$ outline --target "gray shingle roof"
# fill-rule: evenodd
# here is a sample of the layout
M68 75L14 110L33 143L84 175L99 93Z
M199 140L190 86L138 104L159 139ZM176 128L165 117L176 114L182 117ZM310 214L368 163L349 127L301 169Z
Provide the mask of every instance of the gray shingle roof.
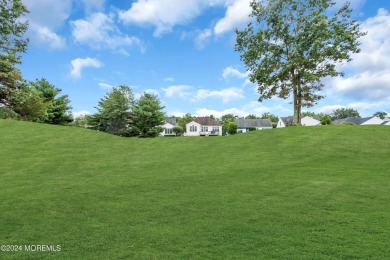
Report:
M343 119L338 119L334 121L333 120L333 124L337 124L346 123L344 122L352 123L358 125L359 125L367 121L373 117L362 118L354 117L348 117Z
M167 118L166 117L165 122L170 124L176 126L177 121L176 118Z
M218 121L211 119L213 118L207 117L198 117L193 120L201 125L206 126L220 126L220 123Z
M272 128L272 124L269 119L236 119L236 122L239 128L243 128L260 127L268 127Z
M293 124L294 120L294 117L292 116L288 116L290 117L280 117L280 118L286 126L289 125Z

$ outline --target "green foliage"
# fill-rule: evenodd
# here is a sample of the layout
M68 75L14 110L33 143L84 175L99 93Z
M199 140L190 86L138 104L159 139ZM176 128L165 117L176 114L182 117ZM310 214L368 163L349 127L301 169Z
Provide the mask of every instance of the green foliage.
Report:
M228 132L228 127L230 122L235 122L236 118L237 117L232 114L225 114L227 115L223 115L220 120L220 124L222 125L222 134L223 136L227 134Z
M176 127L172 127L174 128L172 129L175 134L180 136L181 135L184 133L184 129L180 126L174 126Z
M25 53L27 48L28 40L23 37L28 27L28 22L22 22L21 17L28 12L21 0L1 0L0 3L0 103L10 107L10 96L18 87L21 83L22 78L19 70L14 66L21 63L21 58L18 53Z
M22 120L31 121L39 121L43 117L44 117L48 107L51 103L44 99L39 91L31 88L26 85L12 92L9 96L9 100L12 105L12 110L18 114Z
M6 107L0 107L0 119L6 119L8 118L13 119L17 119L19 118L19 114L18 114L11 109Z
M255 127L252 127L248 128L248 131L256 131L256 128Z
M233 135L237 134L237 132L238 126L236 122L229 122L227 126L227 132L229 135Z
M355 123L351 122L343 122L339 124L337 125L357 125Z
M156 137L164 130L159 126L164 124L165 115L163 111L164 107L161 103L157 96L148 93L144 93L139 100L135 101L132 107L133 119L133 126L139 130L139 137Z
M277 123L279 120L279 118L275 115L269 112L267 113L263 113L261 117L261 119L269 119L271 122L272 123L278 124Z
M245 119L258 119L258 118L255 114L251 114L247 116L246 115Z
M93 128L94 129L117 135L124 132L122 131L128 128L131 121L131 108L134 102L134 96L132 90L127 86L122 85L118 87L115 87L100 100L97 108L98 112L91 116L90 123Z
M321 124L324 125L330 125L332 122L332 120L330 116L328 115L323 116L320 120Z
M360 119L360 115L358 111L350 108L341 108L333 111L332 116L332 120L341 119L343 119L349 117L359 117Z
M91 119L90 120L91 116L89 115L84 115L76 117L71 125L76 127L87 128L88 128L89 123Z
M57 88L53 85L49 83L46 79L43 78L39 80L37 78L35 82L30 82L31 88L32 88L40 92L45 101L49 103L47 110L43 117L39 120L44 123L62 125L67 125L73 121L73 117L70 110L73 108L70 105L70 101L67 95L63 95L59 96L61 89Z
M186 124L190 123L194 118L191 114L187 113L183 116L184 117L178 118L178 125L183 128L183 131L187 130L186 129Z
M259 100L269 99L275 96L285 99L292 97L294 109L294 123L301 124L301 107L311 107L324 97L317 93L323 89L321 79L329 76L334 77L344 74L336 69L338 63L352 60L350 54L360 52L358 39L366 33L359 32L359 24L351 19L351 12L348 2L332 15L332 8L336 3L331 0L272 0L260 1L251 1L253 19L243 31L236 30L237 37L235 50L241 54L241 58L250 73L250 81L258 84Z
M381 112L379 111L373 114L375 115L372 116L376 116L382 119L383 120L387 115L387 113L385 112Z

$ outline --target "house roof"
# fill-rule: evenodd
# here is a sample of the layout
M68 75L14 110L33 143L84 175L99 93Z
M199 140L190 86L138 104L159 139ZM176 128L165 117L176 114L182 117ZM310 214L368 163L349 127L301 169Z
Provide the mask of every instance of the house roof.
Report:
M347 122L357 124L355 125L359 125L367 121L373 117L360 118L356 117L349 117L342 119L338 119L334 121L333 120L333 124L339 124Z
M220 123L217 121L209 117L198 117L193 120L194 121L196 121L194 122L201 124L199 125L210 126L220 126Z
M176 118L172 117L174 118L167 118L166 117L165 122L170 124L176 126L177 122Z
M281 119L285 125L289 125L293 124L294 120L294 117L292 116L288 116L290 117L280 117L280 121Z
M236 122L239 128L243 128L258 127L271 127L272 129L272 124L270 120L268 119L236 119Z

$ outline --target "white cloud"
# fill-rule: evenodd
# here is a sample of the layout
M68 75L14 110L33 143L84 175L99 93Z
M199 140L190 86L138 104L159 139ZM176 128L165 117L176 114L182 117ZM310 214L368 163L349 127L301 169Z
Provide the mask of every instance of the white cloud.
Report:
M198 101L209 98L218 98L222 99L223 103L225 103L229 102L233 100L240 99L244 98L243 91L242 89L236 88L228 88L219 91L215 90L214 91L203 89L198 90L195 96L192 100L193 101Z
M30 28L34 33L31 37L34 41L35 42L41 45L47 45L52 49L61 49L65 47L66 43L65 39L49 29L49 28L32 24L31 23Z
M250 6L250 0L236 0L232 1L229 2L231 2L227 9L225 16L225 17L218 21L216 25L214 27L214 32L216 35L220 35L232 30L239 26L240 26L248 22L250 18L249 15L250 14L252 10Z
M204 49L207 42L212 35L212 31L210 29L206 29L204 30L199 32L196 38L195 39L195 43L198 50L200 50Z
M110 90L115 87L111 85L106 83L98 83L99 86L103 89L108 89Z
M369 100L373 102L382 100L390 97L390 59L387 57L390 57L390 16L388 11L384 9L379 9L377 15L368 19L361 24L361 30L369 33L361 39L361 52L352 56L353 61L340 67L345 70L347 76L343 78L324 79L325 86L329 86L329 92L327 96L340 96L340 95L358 100Z
M226 80L227 79L230 77L234 77L244 79L248 78L249 74L249 71L244 73L230 66L224 69L222 77Z
M81 117L82 116L89 115L92 113L86 110L82 110L80 111L76 111L72 112L73 116L73 118Z
M191 93L187 91L193 88L192 87L187 85L177 85L173 86L170 86L166 88L160 88L165 92L165 96L168 97L178 96L181 97L187 97L191 95Z
M72 0L55 1L49 0L23 0L23 3L29 11L29 12L26 16L29 22L29 28L27 34L31 41L31 42L41 46L47 46L52 49L60 49L65 47L66 43L65 38L56 33L56 29L62 26L69 17L72 9Z
M105 4L106 0L81 0L81 2L83 5L86 12L90 12L98 10L99 11L103 9Z
M117 26L115 24L114 17L113 13L108 15L100 12L92 14L86 19L82 19L71 21L73 39L78 43L87 45L90 47L95 49L106 48L110 49L122 54L127 54L126 48L136 45L140 47L142 52L145 49L142 45L140 40L136 37L130 37L121 33Z
M128 10L119 12L119 16L122 21L126 23L130 23L142 25L153 26L155 27L154 36L160 36L164 33L171 32L175 25L185 24L201 14L204 9L229 2L231 0L185 0L187 1L179 0L136 0Z
M147 89L143 92L146 93L153 95L157 95L158 96L159 95L159 91L154 89Z
M175 81L174 80L174 78L170 77L168 77L164 79L164 81L171 82Z
M83 58L78 58L71 61L71 64L72 68L70 74L72 77L76 78L80 78L81 76L81 71L85 68L91 67L94 68L99 68L103 66L103 65L99 60L92 58L86 57L88 58L81 59Z

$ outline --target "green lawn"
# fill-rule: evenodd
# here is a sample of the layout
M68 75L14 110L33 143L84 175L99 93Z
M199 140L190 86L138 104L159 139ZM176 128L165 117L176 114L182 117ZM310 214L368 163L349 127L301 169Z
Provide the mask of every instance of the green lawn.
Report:
M295 127L259 131L227 137L160 138L148 139L122 138L84 129L4 120L0 120L0 245L61 245L61 252L0 252L0 259L207 259L390 259L390 126L351 126Z

